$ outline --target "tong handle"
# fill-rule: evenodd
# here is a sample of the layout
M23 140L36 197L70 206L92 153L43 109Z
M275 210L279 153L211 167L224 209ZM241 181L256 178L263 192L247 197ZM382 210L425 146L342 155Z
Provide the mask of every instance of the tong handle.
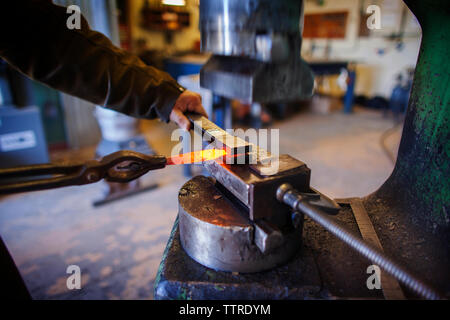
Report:
M0 179L5 179L26 177L35 176L54 174L64 174L78 171L82 168L83 164L63 164L65 163L58 164L54 164L51 163L47 164L42 164L22 166L4 169L0 169Z
M4 169L0 169L0 180L4 180L0 184L0 194L5 194L56 188L74 185L82 185L96 182L102 179L111 182L125 183L137 179L146 173L151 170L160 169L166 167L167 159L163 156L150 156L133 151L123 150L106 156L99 160L93 160L83 163L43 164ZM58 176L52 177L41 177L47 175L54 175L58 173ZM124 166L119 166L123 163L128 163Z
M48 178L40 178L21 181L14 181L0 184L0 194L8 194L29 191L36 191L45 189L49 189L79 184L75 182L77 182L79 176L78 172L73 174L60 176ZM0 174L0 177L4 176Z

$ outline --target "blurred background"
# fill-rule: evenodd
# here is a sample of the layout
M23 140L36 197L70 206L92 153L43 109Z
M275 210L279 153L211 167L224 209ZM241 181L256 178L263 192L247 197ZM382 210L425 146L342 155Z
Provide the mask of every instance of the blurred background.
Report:
M235 100L225 101L199 86L199 71L209 58L209 53L200 53L199 0L118 0L72 1L56 0L61 5L77 4L93 29L103 32L116 44L137 55L146 63L166 71L188 89L200 93L210 118L223 128L272 128L280 130L280 152L289 154L305 162L312 171L312 186L329 196L338 198L364 196L376 190L389 176L394 166L421 38L420 26L402 0L339 0L306 0L305 4L302 55L315 73L315 92L311 99L279 104L248 104ZM0 234L8 247L33 297L37 299L152 299L155 276L178 209L177 198L179 188L199 168L174 166L163 171L153 172L124 188L105 183L0 197ZM137 120L106 110L74 97L68 96L26 78L0 60L0 167L72 159L87 160L121 149L132 149L142 152L170 155L172 147L179 142L170 140L175 125L162 123L157 120ZM82 271L82 290L68 291L66 285L66 267L72 264L79 265ZM368 30L366 7L379 4L382 13L380 30Z

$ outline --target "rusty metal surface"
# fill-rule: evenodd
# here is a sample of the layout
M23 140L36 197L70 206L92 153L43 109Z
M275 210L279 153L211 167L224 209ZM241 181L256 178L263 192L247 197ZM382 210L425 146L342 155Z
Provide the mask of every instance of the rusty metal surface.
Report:
M367 279L371 275L367 274L367 268L373 263L368 260L349 248L344 242L338 240L324 228L310 219L306 217L303 232L303 246L302 250L311 250L317 264L324 287L334 296L338 298L356 298L383 299L383 295L381 290L369 290L367 286ZM358 229L350 206L344 206L335 219L348 226L352 231L357 233Z
M430 284L444 294L449 300L450 296L450 273L448 272L450 264L450 259L449 240L442 236L437 232L434 234L429 232L419 220L412 219L403 206L396 203L396 194L391 193L390 197L378 197L378 192L363 199L363 203L385 252L392 256L395 256L398 261L408 266L412 272L420 275ZM415 293L402 286L403 291L407 299L416 299L419 297Z
M237 274L213 271L197 263L188 257L180 245L178 222L175 224L160 266L154 289L156 299L317 299L347 299L352 298L383 299L382 290L368 290L366 283L368 278L367 267L373 263L362 257L336 238L310 219L305 220L303 246L296 256L284 266L265 272L250 274ZM442 250L432 247L438 245L433 241L429 241L425 230L411 227L404 220L398 219L396 211L387 216L384 203L364 203L385 250L423 274L428 270L428 276L433 283L448 292L448 258L439 254ZM337 200L344 207L336 218L355 232L359 232L348 198ZM404 294L409 298L418 298L407 289ZM319 293L322 286L323 294Z
M268 270L286 262L297 252L301 244L301 228L291 230L282 235L275 244L272 237L266 242L268 247L275 250L266 250L265 255L254 242L255 226L240 210L215 187L211 179L201 176L197 176L188 182L181 188L179 196L179 215L181 242L183 247L189 256L201 264L216 270L248 273Z
M210 179L203 176L198 176L185 183L180 190L178 198L181 209L188 212L196 218L202 221L219 226L228 227L252 228L250 221L242 215L234 208L232 203L226 199L220 191L214 186L214 182Z
M303 245L297 254L283 266L265 272L250 274L231 273L214 271L203 266L193 260L185 253L180 244L178 222L176 222L161 263L155 285L155 299L326 299L355 298L384 299L382 290L369 290L367 286L368 273L366 268L373 263L361 256L316 223L309 219L305 219L303 235ZM365 201L364 204L386 252L395 256L420 274L425 274L428 269L427 279L445 292L448 285L448 255L443 257L441 249L435 241L429 241L425 230L415 228L398 218L396 212L386 215L386 208L383 203ZM351 199L341 199L337 201L343 206L337 218L354 232L358 233L359 229L350 205ZM406 298L416 298L418 297L404 287Z
M376 246L383 251L383 248L369 217L360 198L355 198L350 201L350 205L352 209L355 219L363 239L370 242ZM401 300L405 299L403 292L397 280L389 274L382 271L380 276L381 284L384 296L386 300Z
M376 265L400 281L404 285L425 299L442 299L443 295L437 290L431 286L419 276L410 271L408 267L387 255L377 246L371 242L364 241L358 234L351 231L347 226L343 225L337 220L331 217L327 213L311 204L297 191L290 186L286 184L279 187L276 198L285 203L297 211L303 213L309 218L319 224L358 253L370 260Z

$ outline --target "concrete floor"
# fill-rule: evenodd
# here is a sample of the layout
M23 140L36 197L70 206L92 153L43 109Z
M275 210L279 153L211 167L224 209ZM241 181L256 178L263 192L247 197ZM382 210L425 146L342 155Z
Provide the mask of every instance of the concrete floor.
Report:
M183 176L181 167L172 166L149 174L144 179L146 184L158 182L159 188L97 208L92 207L92 202L102 195L102 183L80 187L75 187L9 196L0 199L0 233L13 256L34 299L152 299L153 283L165 245L177 213L177 191L187 179ZM280 129L280 151L301 159L312 169L312 186L333 197L364 196L374 191L387 179L393 168L393 164L381 149L380 140L381 134L393 125L391 120L384 118L379 112L360 110L350 115L335 112L326 115L309 112L301 112L282 122L276 122L272 127ZM169 155L174 142L169 142L172 126L153 121L145 124L151 144L158 153ZM79 265L82 275L82 289L70 291L66 286L66 270L69 265ZM400 126L386 141L388 148L396 155L401 133ZM86 158L92 157L92 149L84 152Z

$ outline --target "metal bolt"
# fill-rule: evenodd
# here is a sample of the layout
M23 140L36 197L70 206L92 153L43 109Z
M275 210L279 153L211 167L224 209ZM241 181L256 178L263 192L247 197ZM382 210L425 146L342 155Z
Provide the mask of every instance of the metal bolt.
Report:
M99 180L99 176L97 172L89 172L86 177L89 182L94 182Z
M295 229L299 229L301 226L303 222L303 214L298 212L293 212L291 216L292 222Z

